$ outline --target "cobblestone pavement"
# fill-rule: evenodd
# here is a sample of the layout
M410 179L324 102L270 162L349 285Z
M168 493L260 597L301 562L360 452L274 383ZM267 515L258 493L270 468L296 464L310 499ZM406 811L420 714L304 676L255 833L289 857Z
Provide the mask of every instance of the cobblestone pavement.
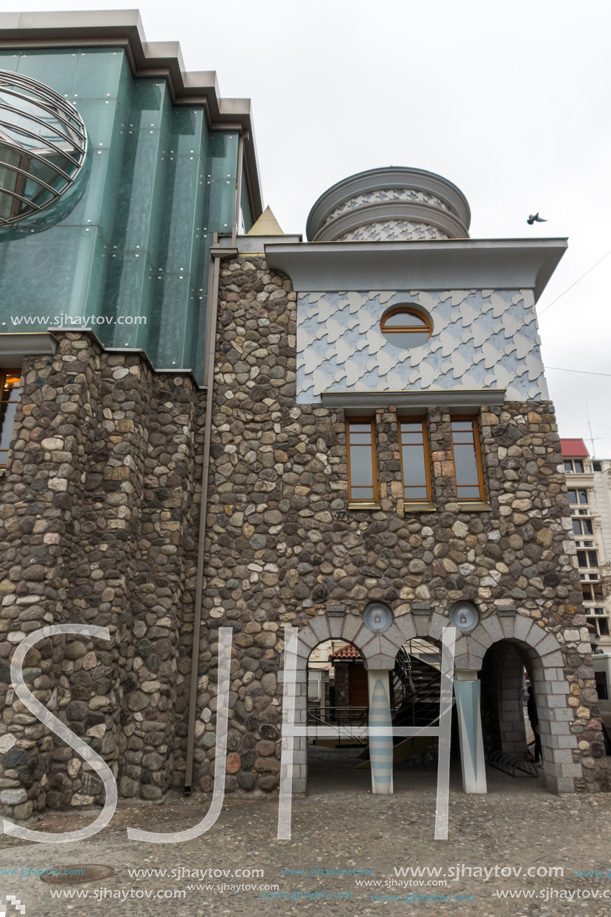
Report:
M310 795L293 799L292 840L276 841L277 798L226 798L217 826L197 840L177 845L136 843L127 839L126 827L172 832L190 827L203 817L210 803L203 795L186 799L176 792L159 805L136 804L120 805L110 826L81 844L43 845L0 837L0 913L7 895L15 895L25 907L25 917L94 917L99 914L144 917L184 917L194 915L303 915L448 914L505 915L535 917L611 914L611 796L550 795L535 780L513 780L491 770L488 796L465 796L461 791L459 773L452 774L448 841L434 841L435 773L404 771L393 797L372 797L364 781L348 782L342 772L330 770L313 782ZM390 881L408 883L412 877L398 877L394 867L418 866L441 867L443 872L460 864L473 868L512 867L540 871L559 866L565 875L513 878L492 875L488 881L476 875L446 878L446 886L390 885ZM28 877L6 874L7 869L39 869L76 864L104 864L114 867L114 876L85 884L48 885L36 875ZM73 830L92 821L94 812L73 814L49 814L33 826L50 831ZM373 901L371 897L411 894L474 896L474 901ZM499 891L532 891L539 894L550 888L575 897L501 900L494 895ZM575 870L608 870L609 879L575 877ZM133 869L167 870L166 875L130 876ZM51 897L59 890L90 894L86 897ZM240 875L238 870L263 870L262 876ZM226 870L201 878L194 870ZM347 875L329 875L332 870L347 870ZM301 874L288 875L282 870L304 870ZM365 881L381 883L376 886L356 885ZM352 898L323 897L350 893ZM8 906L7 917L13 917L13 905ZM598 900L583 895L598 892Z

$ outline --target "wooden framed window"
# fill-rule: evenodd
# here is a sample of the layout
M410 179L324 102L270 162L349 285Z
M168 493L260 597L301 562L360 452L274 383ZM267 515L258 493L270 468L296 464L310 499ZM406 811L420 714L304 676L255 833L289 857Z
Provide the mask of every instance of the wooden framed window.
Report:
M464 501L485 501L485 491L477 419L467 417L455 417L451 422L452 441L454 468L457 498Z
M416 308L405 305L398 305L391 309L384 315L380 324L380 331L390 343L403 349L420 346L428 341L433 331L432 323L429 317Z
M378 490L377 458L375 440L375 417L346 418L346 432L348 475L348 497L350 502L377 502L379 497Z
M14 421L17 405L19 401L20 369L1 369L0 374L0 468L6 468L9 450L13 432Z
M431 488L430 465L426 422L425 418L399 418L399 435L404 501L431 501Z

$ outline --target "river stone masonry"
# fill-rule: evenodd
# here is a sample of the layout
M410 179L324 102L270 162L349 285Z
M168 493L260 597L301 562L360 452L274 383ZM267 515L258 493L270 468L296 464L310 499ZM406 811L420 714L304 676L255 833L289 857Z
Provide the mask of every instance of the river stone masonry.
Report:
M203 623L198 677L194 786L210 792L215 775L217 627L230 625L234 630L226 788L228 792L275 792L279 782L284 625L297 625L315 642L329 634L327 606L344 606L343 633L357 633L365 605L376 598L390 604L397 621L411 622L418 604L442 622L455 599L476 601L485 622L501 621L510 608L558 646L556 715L566 726L555 788L595 792L607 788L606 763L559 447L553 407L549 402L511 402L481 409L479 418L489 510L467 513L455 500L448 410L439 405L427 411L436 512L413 513L402 501L396 409L390 402L376 411L380 504L376 511L348 508L344 411L315 404L296 404L296 294L288 277L269 271L263 257L241 256L221 263L204 578ZM184 779L206 396L187 374L155 373L141 353L105 351L88 332L61 332L56 355L27 360L0 510L0 813L21 820L49 808L103 803L101 781L17 700L10 682L10 654L25 635L52 623L81 622L110 628L111 641L61 636L41 641L28 655L23 677L35 696L103 756L116 775L121 797L156 801ZM305 772L300 772L294 788L305 789Z
M262 257L244 256L222 264L220 289L209 502L206 582L204 616L210 650L214 652L216 628L221 624L234 627L235 667L232 671L229 774L227 789L276 789L279 784L281 697L278 675L282 661L283 627L324 621L327 606L344 606L347 615L360 616L367 602L378 599L390 604L396 618L411 613L413 604L429 604L442 616L458 598L476 602L484 620L515 609L559 641L562 651L562 677L571 685L565 719L571 724L565 741L571 777L558 786L593 791L607 788L606 762L578 573L555 417L550 401L514 402L482 408L479 419L489 512L465 512L455 500L449 411L440 406L427 410L436 512L412 513L402 500L396 409L390 404L376 412L380 505L379 511L348 509L344 411L295 403L296 294L288 277L269 271ZM202 789L210 790L215 722L208 720L199 754ZM204 720L210 692L199 696Z
M72 749L56 738L18 701L10 684L9 654L25 635L46 625L78 622L110 628L111 641L61 635L41 641L27 655L23 678L33 694L106 760L118 780L120 796L156 800L183 775L192 631L198 510L195 491L201 478L204 399L188 375L155 374L141 353L105 353L91 334L58 332L59 346L55 356L30 359L23 368L23 386L6 476L2 479L0 589L0 802L1 813L22 819L42 809L103 803L103 784Z

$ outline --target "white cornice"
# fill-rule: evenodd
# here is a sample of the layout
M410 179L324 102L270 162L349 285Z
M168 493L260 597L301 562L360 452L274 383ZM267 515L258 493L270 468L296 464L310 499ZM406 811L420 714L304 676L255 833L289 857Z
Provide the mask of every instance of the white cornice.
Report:
M270 267L288 274L297 292L364 290L528 289L533 290L536 302L568 246L565 238L529 240L449 240L394 242L347 242L286 244L272 243L265 244L265 253Z

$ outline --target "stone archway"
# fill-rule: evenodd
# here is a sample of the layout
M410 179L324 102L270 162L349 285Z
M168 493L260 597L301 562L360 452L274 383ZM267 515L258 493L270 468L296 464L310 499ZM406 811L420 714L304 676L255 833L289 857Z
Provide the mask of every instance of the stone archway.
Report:
M480 732L474 738L473 747L481 746L481 724L479 718L479 683L477 678L486 652L493 644L504 640L522 645L531 660L539 714L546 786L555 792L571 792L575 790L574 780L583 777L581 764L574 762L572 752L578 750L577 739L569 727L574 717L569 704L570 687L564 671L564 661L559 640L535 620L519 613L502 611L483 620L470 634L457 636L455 650L455 681L476 712L470 728ZM382 634L375 634L366 627L359 614L323 614L315 617L299 630L297 652L297 694L295 700L296 723L305 725L307 709L307 661L312 649L319 643L332 638L345 640L358 648L369 672L387 672L393 668L396 654L405 641L417 636L441 640L443 629L450 624L445 616L433 612L425 614L404 614L396 617L390 629ZM293 788L295 792L305 792L307 779L307 738L295 739L293 763ZM483 748L478 762L474 762L475 769L483 767ZM466 780L466 791L485 792L485 780L483 789L470 789Z
M308 659L315 646L330 639L340 639L356 647L363 658L372 692L378 687L377 699L379 703L379 683L383 681L379 673L386 674L394 668L396 654L405 641L417 635L411 614L396 618L390 629L382 634L376 634L366 627L360 614L347 614L339 616L324 614L315 617L299 630L297 650L297 693L295 699L295 722L304 726L307 721L307 669ZM305 792L307 783L307 738L301 737L296 739L293 755L293 788L295 792Z
M554 792L575 792L575 780L583 777L582 765L573 760L573 752L578 750L578 738L570 729L574 714L569 703L571 697L570 684L565 675L564 660L559 639L533 619L512 611L495 615L483 620L472 633L462 636L457 640L455 664L458 678L461 670L480 672L485 654L490 647L503 641L527 655L531 666L538 711L546 788ZM505 750L512 751L509 745L514 744L513 753L520 747L523 725L519 727L520 715L516 699L517 680L515 684L509 682L501 711L508 733L515 732L514 738L508 737ZM517 729L511 729L512 723Z

